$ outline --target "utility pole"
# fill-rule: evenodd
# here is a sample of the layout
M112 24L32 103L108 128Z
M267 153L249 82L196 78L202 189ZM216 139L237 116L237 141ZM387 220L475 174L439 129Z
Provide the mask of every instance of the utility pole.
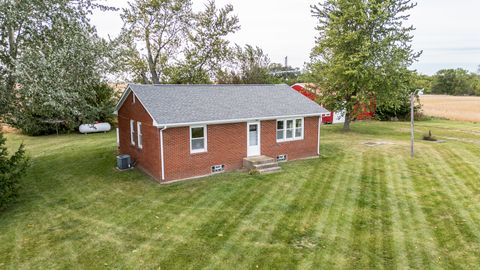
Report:
M411 158L415 157L414 156L414 109L415 97L419 91L423 91L423 89L417 89L412 93L410 97L411 113L411 128L410 132L411 138Z

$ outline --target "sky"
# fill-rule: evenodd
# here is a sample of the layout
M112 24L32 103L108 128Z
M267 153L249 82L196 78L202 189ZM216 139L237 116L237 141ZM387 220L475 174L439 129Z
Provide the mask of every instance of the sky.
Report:
M410 19L407 23L415 27L413 46L416 51L423 51L422 57L411 67L421 73L431 75L442 68L462 68L476 72L480 63L480 0L418 0L418 5L412 10ZM241 29L227 38L232 42L240 45L249 44L261 47L269 56L271 62L284 63L286 55L289 65L302 68L309 59L309 55L317 35L315 29L316 19L311 16L310 5L318 3L318 0L216 0L217 6L223 6L231 3L234 7L234 13L239 17ZM115 37L119 33L122 26L120 12L103 12L97 11L91 17L92 22L96 27L99 35L103 37ZM126 7L128 0L107 0L106 4L121 8ZM195 11L202 10L207 0L193 0Z

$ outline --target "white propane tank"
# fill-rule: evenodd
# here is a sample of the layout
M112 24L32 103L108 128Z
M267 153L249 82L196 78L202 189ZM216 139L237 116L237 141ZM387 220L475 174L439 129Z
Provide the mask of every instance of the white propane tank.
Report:
M89 133L102 132L106 132L111 130L111 125L108 123L97 123L93 124L83 124L79 126L79 132L82 133L86 134Z

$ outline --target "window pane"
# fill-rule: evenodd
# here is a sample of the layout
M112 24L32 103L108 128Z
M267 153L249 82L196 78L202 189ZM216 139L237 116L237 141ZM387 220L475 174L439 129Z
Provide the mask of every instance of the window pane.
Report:
M142 136L140 133L138 140L138 144L141 145L143 144L142 137Z
M293 120L287 120L287 128L293 128Z
M297 128L295 131L295 137L298 138L302 137L302 128Z
M284 136L284 130L278 130L277 133L277 140L282 140Z
M192 139L192 150L203 150L204 148L204 138L199 138L201 139Z
M296 128L298 128L302 127L302 119L296 119Z
M284 121L277 121L277 130L281 130L284 129Z
M293 129L287 129L286 134L286 138L289 139L293 138ZM287 125L288 127L288 124Z
M258 145L258 125L256 124L251 124L253 125L249 125L249 146L254 146Z
M193 128L191 129L192 137L193 138L203 138L204 136L204 128L202 127L196 127L198 128Z
M250 146L254 146L258 145L258 135L257 131L250 131L249 134L249 144Z

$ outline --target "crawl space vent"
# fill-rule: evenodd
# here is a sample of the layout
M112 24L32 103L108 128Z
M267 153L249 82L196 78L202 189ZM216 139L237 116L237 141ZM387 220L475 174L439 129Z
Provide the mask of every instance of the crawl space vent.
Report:
M224 170L225 165L221 164L223 165L216 165L212 166L212 173L214 173L223 172Z

